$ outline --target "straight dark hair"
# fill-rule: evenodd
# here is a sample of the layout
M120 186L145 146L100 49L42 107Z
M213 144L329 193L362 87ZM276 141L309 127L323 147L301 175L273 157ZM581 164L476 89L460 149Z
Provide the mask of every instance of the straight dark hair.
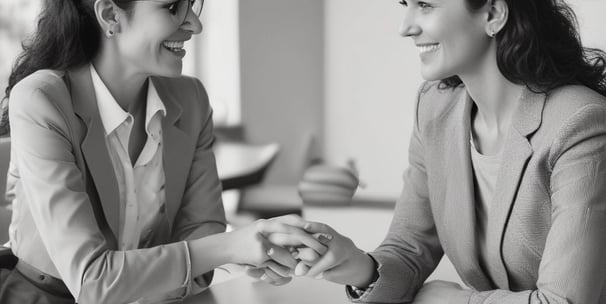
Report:
M561 86L572 84L582 84L606 96L606 53L599 49L583 47L578 30L578 24L576 16L572 9L562 0L505 0L509 9L509 18L505 26L495 37L497 45L497 62L499 70L511 82L525 85L533 91L546 93ZM470 11L476 11L492 0L465 0ZM459 77L454 76L441 81L442 87L458 87L462 82Z

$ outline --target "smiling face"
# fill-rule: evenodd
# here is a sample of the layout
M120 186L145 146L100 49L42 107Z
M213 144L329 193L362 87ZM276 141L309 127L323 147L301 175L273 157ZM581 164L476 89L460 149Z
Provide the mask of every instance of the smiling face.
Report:
M405 14L401 29L402 36L411 37L418 49L421 62L422 76L427 80L440 80L456 75L471 73L479 68L485 58L491 54L490 40L485 31L485 26L489 15L482 10L475 13L469 11L464 0L428 0L424 1L412 0L400 1L405 8Z
M180 76L182 71L182 59L185 55L184 42L190 39L193 34L199 34L202 30L202 24L197 16L190 9L185 17L178 15L178 5L187 5L187 0L154 0L152 1L136 1L131 14L125 22L120 22L120 32L115 36L117 40L115 44L122 57L121 62L141 74L158 76L173 77Z

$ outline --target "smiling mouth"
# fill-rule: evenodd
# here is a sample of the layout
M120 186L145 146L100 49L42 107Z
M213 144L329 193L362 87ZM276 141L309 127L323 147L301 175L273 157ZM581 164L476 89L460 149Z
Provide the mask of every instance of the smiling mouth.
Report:
M184 43L184 41L164 41L162 44L163 47L170 51L174 53L177 53L183 51Z
M434 44L429 44L417 45L417 48L420 54L423 54L433 52L439 49L440 48L440 44L436 43Z

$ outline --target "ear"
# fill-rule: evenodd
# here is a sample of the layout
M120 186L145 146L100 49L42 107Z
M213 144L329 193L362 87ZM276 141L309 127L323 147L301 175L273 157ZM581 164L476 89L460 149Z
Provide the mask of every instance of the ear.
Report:
M493 37L503 29L507 22L509 13L508 3L504 0L490 0L487 8L488 12L488 17L487 22L485 26L485 31L489 36Z
M109 38L120 31L119 16L120 8L111 0L96 0L94 4L94 9L97 20L102 30L108 38Z

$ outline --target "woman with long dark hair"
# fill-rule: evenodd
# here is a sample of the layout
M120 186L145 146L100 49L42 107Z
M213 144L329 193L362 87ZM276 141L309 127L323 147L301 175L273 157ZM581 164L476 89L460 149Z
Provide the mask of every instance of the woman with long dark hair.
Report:
M284 265L292 267L296 264L289 251L269 243L262 235L269 232L288 232L320 251L323 245L300 230L273 221L261 221L225 234L225 217L221 199L221 187L212 150L213 141L212 113L204 87L197 79L181 76L184 42L203 30L199 17L204 0L45 0L34 37L27 43L12 72L6 92L9 101L8 114L11 132L11 161L8 177L7 196L12 202L13 212L9 232L11 251L18 260L16 265L0 265L0 303L129 303L143 298L149 300L185 296L210 284L213 268L226 263L265 265L267 273L286 271ZM300 219L287 217L280 219L295 225ZM271 258L282 263L267 262Z
M366 253L356 247L353 242L323 223L307 223L307 232L332 234L326 254L300 254L301 263L297 272L315 277L321 274L327 280L349 285L348 293L355 302L374 303L568 303L591 304L606 303L606 145L606 55L600 50L584 48L581 44L573 11L561 0L405 0L401 35L411 38L419 50L422 74L427 81L419 90L409 157L410 165L404 176L404 185L387 237L375 251ZM445 253L468 288L450 282L425 282Z

